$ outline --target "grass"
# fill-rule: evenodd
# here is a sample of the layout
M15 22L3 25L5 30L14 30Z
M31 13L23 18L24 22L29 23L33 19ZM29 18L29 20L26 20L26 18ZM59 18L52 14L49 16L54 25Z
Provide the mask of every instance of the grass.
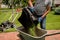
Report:
M60 30L60 15L53 15L55 14L54 11L51 11L47 16L47 22L46 23L47 29L48 29L52 30L50 29L54 30L52 29L59 30Z
M47 16L46 26L47 30L60 30L60 15L54 15L54 11L51 11ZM0 11L0 24L3 22L7 21L12 13L12 10L10 9L5 9L10 11ZM15 23L17 27L21 26L21 25L18 21L17 19L21 16L21 13L19 13L19 14L15 21L14 20L14 25ZM6 32L15 31L16 31L14 28L12 29L6 30ZM14 18L15 16L17 14L14 14ZM6 10L4 9L0 9L1 10Z

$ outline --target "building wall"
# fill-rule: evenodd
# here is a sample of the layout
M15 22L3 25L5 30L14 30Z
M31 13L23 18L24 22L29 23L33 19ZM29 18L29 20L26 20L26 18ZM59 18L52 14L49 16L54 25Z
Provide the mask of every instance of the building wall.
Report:
M60 4L60 0L54 0L54 4Z

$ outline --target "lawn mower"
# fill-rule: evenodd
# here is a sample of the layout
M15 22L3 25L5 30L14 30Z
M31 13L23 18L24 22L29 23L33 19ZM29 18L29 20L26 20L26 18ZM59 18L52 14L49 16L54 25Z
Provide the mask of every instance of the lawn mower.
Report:
M12 14L8 20L4 22L3 21L0 25L0 31L2 31L2 32L6 30L7 29L16 27L15 26L15 24L13 23L18 15L18 13L17 13L13 20L12 21L12 22L9 21L12 17L14 14Z

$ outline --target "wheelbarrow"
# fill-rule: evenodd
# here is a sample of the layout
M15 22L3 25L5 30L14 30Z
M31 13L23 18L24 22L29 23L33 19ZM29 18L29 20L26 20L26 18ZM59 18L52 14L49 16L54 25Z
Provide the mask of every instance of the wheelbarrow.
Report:
M36 31L35 32L37 36L33 36L28 33L26 33L25 29L20 27L17 28L17 29L19 33L18 36L20 38L22 39L20 40L45 40L45 35L46 37L47 31L45 30L36 28Z
M33 36L27 32L29 27L31 27L32 25L34 25L34 21L33 20L37 21L37 20L35 20L35 17L34 16L32 17L32 15L28 8L24 8L23 12L22 13L21 17L20 16L18 20L23 26L22 27L19 27L17 29L19 33L18 36L19 36L19 38L21 38L22 40L45 40L45 35L46 35L46 33L48 32L42 29L39 29L37 28L35 29L36 36ZM35 22L38 23L38 22ZM32 19L33 18L33 19Z

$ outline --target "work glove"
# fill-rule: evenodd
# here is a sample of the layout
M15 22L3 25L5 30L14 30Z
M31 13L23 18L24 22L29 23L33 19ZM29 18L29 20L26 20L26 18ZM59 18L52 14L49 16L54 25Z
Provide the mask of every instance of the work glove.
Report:
M38 20L38 22L41 22L42 21L42 17L39 17Z
M34 7L29 7L29 9L33 14L34 10Z

